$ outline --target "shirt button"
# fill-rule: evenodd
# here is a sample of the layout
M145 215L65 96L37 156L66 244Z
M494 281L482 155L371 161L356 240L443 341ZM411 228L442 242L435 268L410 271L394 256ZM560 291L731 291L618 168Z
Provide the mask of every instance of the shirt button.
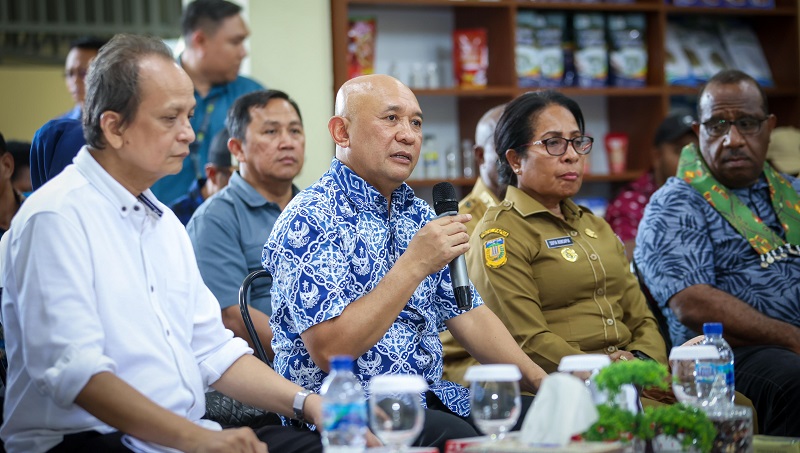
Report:
M596 261L598 258L599 257L595 254L591 254L589 258L594 261Z
M166 330L166 335L169 336L171 335L171 333L169 329Z
M611 353L615 352L618 349L614 346L609 346L607 349L608 352Z
M570 231L570 233L569 234L574 237L578 235L578 232L576 231Z
M154 292L154 288L151 284L150 289L151 290L149 291Z
M140 209L140 208L137 204L135 207L134 205L134 210L137 211L141 210Z
M604 289L600 288L596 290L596 294L601 296L604 295Z
M124 206L121 208L123 212L127 211L127 207L125 206Z
M614 324L614 320L612 319L607 319L606 321L609 326L613 325Z

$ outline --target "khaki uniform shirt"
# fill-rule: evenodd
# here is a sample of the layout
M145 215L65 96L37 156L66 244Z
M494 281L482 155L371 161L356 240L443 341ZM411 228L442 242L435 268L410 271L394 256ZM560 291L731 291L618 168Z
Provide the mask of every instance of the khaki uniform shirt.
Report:
M610 354L620 349L630 351L638 350L666 365L665 344L625 257L623 247L607 223L567 199L560 204L566 220L556 217L541 204L515 187L509 187L504 201L498 206L489 209L471 237L470 250L467 255L468 274L487 305L504 323L525 353L548 373L555 372L562 357L582 353L599 353ZM456 343L445 348L445 375L448 380L463 382L464 370L477 362L466 354L458 354Z
M482 218L488 208L500 204L500 200L490 191L484 183L481 178L478 178L471 192L463 199L459 203L459 214L472 214L472 220L465 224L467 227L467 232L471 235L478 223Z

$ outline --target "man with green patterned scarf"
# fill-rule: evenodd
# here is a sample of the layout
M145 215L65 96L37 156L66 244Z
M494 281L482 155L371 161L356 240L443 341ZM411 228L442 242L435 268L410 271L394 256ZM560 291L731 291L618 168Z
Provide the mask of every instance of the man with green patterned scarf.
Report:
M673 343L679 344L701 332L704 322L722 322L726 339L735 351L735 389L752 399L757 411L761 434L800 436L800 236L800 181L776 171L765 160L772 130L778 119L770 113L764 92L753 78L737 70L727 70L714 75L700 92L698 104L698 122L693 126L699 137L699 149L691 144L683 149L677 174L653 195L639 229L634 256L643 278L668 319Z

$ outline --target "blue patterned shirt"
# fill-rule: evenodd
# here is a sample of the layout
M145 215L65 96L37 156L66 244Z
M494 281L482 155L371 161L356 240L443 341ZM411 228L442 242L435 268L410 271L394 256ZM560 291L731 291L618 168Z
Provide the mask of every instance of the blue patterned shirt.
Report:
M679 345L698 334L683 326L667 305L669 298L691 285L706 284L733 295L766 315L800 327L800 257L791 255L786 259L777 261L764 270L760 265L761 259L748 243L703 197L700 193L683 180L673 177L652 196L639 229L634 257L645 282L668 320L673 344ZM773 230L786 238L771 204L768 185L763 176L752 187L730 190ZM800 192L800 180L784 175L796 191Z
M435 216L431 206L415 196L413 190L404 184L393 192L391 204L372 186L335 158L330 169L313 185L296 196L278 219L264 248L263 265L274 277L272 291L273 314L270 321L274 335L272 346L275 353L275 370L286 378L308 389L318 391L326 374L313 362L299 334L315 325L339 316L348 305L373 290L407 248L414 234ZM447 267L423 280L394 323L377 344L357 359L357 376L366 390L369 378L381 374L416 374L424 377L432 391L454 412L464 417L469 414L468 390L457 384L442 380L442 347L438 334L445 329L444 321L461 314L454 299L449 271ZM482 304L480 297L472 287L474 306Z

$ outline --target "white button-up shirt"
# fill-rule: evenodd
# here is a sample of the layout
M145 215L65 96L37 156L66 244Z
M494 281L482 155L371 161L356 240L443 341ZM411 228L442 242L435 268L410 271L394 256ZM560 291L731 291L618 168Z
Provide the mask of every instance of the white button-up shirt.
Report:
M230 365L250 349L223 327L219 305L201 279L190 241L181 222L148 191L136 198L107 173L84 147L69 167L30 197L13 220L8 247L4 257L2 314L4 320L9 369L4 422L0 432L8 452L44 452L61 442L64 435L93 429L106 434L114 430L73 403L92 375L105 371L111 371L162 407L196 422L205 412L204 392Z

